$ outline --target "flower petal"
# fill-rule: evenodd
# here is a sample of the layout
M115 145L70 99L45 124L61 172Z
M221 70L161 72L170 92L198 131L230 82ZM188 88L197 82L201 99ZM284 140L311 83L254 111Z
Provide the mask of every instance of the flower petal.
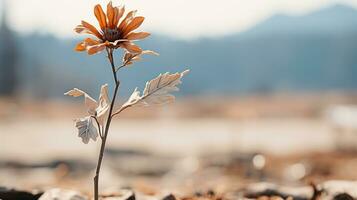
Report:
M143 39L151 35L149 34L151 33L145 32L136 32L138 33L133 32L131 33L129 33L126 37L126 39L131 40L136 40Z
M102 39L102 35L97 31L95 27L86 22L82 21L82 24L75 27L74 31L80 34L90 34L95 36L100 39Z
M115 14L113 23L113 27L111 28L117 27L120 19L123 15L125 12L125 7L123 6L119 7L115 7Z
M91 33L92 34L99 38L100 39L102 39L103 38L101 34L99 32L94 26L89 23L85 21L82 21L82 26L88 29Z
M114 19L115 15L115 10L112 5L112 1L110 1L107 5L107 15L108 23L108 27L112 28L113 26Z
M127 42L130 40L126 39L120 39L113 42L110 42L110 44L111 44L116 47L117 47L119 43L123 42Z
M102 5L97 4L94 9L94 13L97 19L102 30L103 30L107 27L107 23L106 16L101 6Z
M100 42L96 40L94 40L90 38L87 38L83 41L85 42L87 46L91 46L100 44Z
M92 39L91 38L87 38L85 39L81 42L76 45L75 47L75 51L84 51L88 49L88 47L100 44L100 42Z
M137 11L135 9L134 11L130 11L122 21L119 26L118 28L121 32L122 29L123 31L124 29L127 25L134 17Z
M124 28L123 35L125 36L131 32L132 31L138 28L143 22L145 18L140 16L141 17L136 17L132 19L130 23Z
M85 51L86 49L86 45L84 41L83 41L79 43L75 46L75 51Z
M87 48L87 53L90 55L92 55L100 52L104 50L105 49L107 44L106 43L102 43L100 44L96 44L98 45L91 46Z
M94 141L96 141L98 134L97 130L93 123L93 119L89 116L84 118L78 119L75 121L75 125L78 130L78 136L82 138L83 143L88 144L89 140L91 139Z
M141 53L142 51L142 49L138 46L133 43L129 42L125 42L121 44L123 48L124 48L128 51L132 53Z
M90 31L84 27L82 26L84 25L77 25L74 29L74 31L80 34L85 33L93 34L90 32L91 33L87 32Z
M154 51L150 50L144 50L144 52L143 50L141 54L147 54L152 55L159 56L160 54Z

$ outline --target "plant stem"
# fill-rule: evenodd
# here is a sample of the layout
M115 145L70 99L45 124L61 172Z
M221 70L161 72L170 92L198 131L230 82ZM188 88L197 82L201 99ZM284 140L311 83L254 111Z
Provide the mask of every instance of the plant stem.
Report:
M104 132L102 139L100 151L97 164L94 180L94 200L98 200L99 198L99 194L98 190L99 186L99 176L105 148L107 136L112 119L112 114L115 103L116 98L120 83L120 82L117 77L114 61L113 56L113 50L107 48L107 52L109 61L110 62L114 78L115 83L115 87L112 99L110 106L109 112L105 128L103 132Z
M100 124L98 120L95 116L91 116L95 121L97 125L100 138L104 138L103 137Z

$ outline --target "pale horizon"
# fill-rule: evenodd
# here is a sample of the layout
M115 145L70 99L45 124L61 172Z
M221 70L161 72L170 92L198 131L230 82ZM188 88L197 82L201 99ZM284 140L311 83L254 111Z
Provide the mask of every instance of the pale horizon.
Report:
M167 1L163 0L153 0L149 2L134 0L130 0L119 1L113 0L113 5L125 5L128 10L138 9L138 15L142 15L146 17L142 30L146 30L154 33L182 39L192 39L204 37L217 37L241 32L276 14L301 15L336 4L343 4L357 8L357 1L351 0L345 0L341 1L333 0L317 0L313 1L305 0L297 1L275 0L267 0L263 2L259 0L246 1L242 0L224 0L218 1L214 4L207 4L207 1L201 0L190 1L186 0ZM25 33L30 33L35 32L54 35L61 38L72 38L77 35L72 30L82 19L92 23L97 26L93 13L93 8L95 4L99 3L105 8L108 1L89 0L85 1L80 1L64 0L60 1L48 0L33 0L29 1L17 0L6 1L8 18L11 28L18 32Z

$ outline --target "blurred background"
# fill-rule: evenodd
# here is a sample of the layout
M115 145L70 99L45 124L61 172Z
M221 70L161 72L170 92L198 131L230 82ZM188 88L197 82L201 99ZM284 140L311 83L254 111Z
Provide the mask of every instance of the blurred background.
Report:
M123 103L136 86L143 90L145 82L160 73L182 71L188 68L192 71L184 78L176 103L162 107L141 108L128 110L112 124L101 180L101 187L126 186L138 188L149 193L159 189L192 190L212 188L223 191L249 182L270 181L295 184L330 179L356 179L357 148L357 0L299 0L264 0L176 1L155 0L149 1L113 1L114 5L126 4L127 10L138 9L138 14L147 17L141 30L151 31L152 36L138 43L142 48L160 52L158 57L147 56L133 67L123 69L119 74L122 84L119 97ZM98 96L100 85L106 83L113 84L112 75L104 53L92 56L73 51L74 45L84 37L74 34L73 29L82 19L97 25L93 13L94 4L101 3L104 7L108 1L0 0L0 185L19 187L39 188L53 186L78 187L85 191L91 190L92 178L99 147L97 143L83 144L78 136L72 120L85 115L82 99L64 98L63 93L75 87L85 90L94 97ZM121 60L121 53L116 53L116 60Z

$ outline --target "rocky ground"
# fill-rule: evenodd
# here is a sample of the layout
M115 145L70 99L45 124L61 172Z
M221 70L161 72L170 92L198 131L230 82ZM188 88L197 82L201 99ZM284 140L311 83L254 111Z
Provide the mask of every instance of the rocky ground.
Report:
M202 155L196 159L171 157L153 154L139 151L118 149L108 149L107 154L107 164L103 171L103 185L101 199L122 200L172 200L176 199L180 200L270 199L357 199L357 182L353 181L357 179L357 154L353 152L314 153L301 155L279 156L266 155L254 153L250 154L239 153ZM33 164L10 161L0 161L0 169L2 173L12 171L12 178L20 182L30 178L22 188L12 188L6 187L0 188L0 199L5 200L19 199L28 200L36 199L45 200L74 200L89 199L92 171L95 165L91 162L76 160L57 160L50 162ZM37 184L35 178L40 175L45 176L52 176L54 181L43 185ZM120 182L112 181L119 178Z
M256 199L357 199L357 154L355 150L357 145L356 130L342 129L325 116L328 103L322 106L320 100L312 99L310 103L283 100L279 97L268 101L249 99L244 102L232 100L235 106L227 103L224 109L217 105L195 103L191 101L175 108L175 112L169 112L164 109L157 112L141 112L145 113L155 113L156 118L134 117L130 115L113 123L103 164L100 180L101 199L114 200L221 200ZM93 143L84 146L77 137L72 118L82 115L73 108L61 113L67 105L28 106L19 107L0 104L0 200L30 200L34 199L47 200L76 200L91 199L93 176L98 150L97 144ZM41 110L36 116L35 110ZM183 109L187 107L197 109Z
M317 185L313 184L305 186L297 186L293 187L285 186L280 186L270 183L262 183L252 184L240 189L234 191L222 193L217 193L213 190L202 191L189 194L155 193L144 193L129 189L118 189L114 191L103 193L99 196L101 200L174 200L223 200L256 199L263 200L270 199L279 200L283 199L310 200L325 199L348 200L357 198L357 182L347 181L328 181ZM0 199L7 200L72 200L84 200L91 199L88 195L82 194L78 191L55 188L42 191L36 191L30 192L4 188L0 188Z

